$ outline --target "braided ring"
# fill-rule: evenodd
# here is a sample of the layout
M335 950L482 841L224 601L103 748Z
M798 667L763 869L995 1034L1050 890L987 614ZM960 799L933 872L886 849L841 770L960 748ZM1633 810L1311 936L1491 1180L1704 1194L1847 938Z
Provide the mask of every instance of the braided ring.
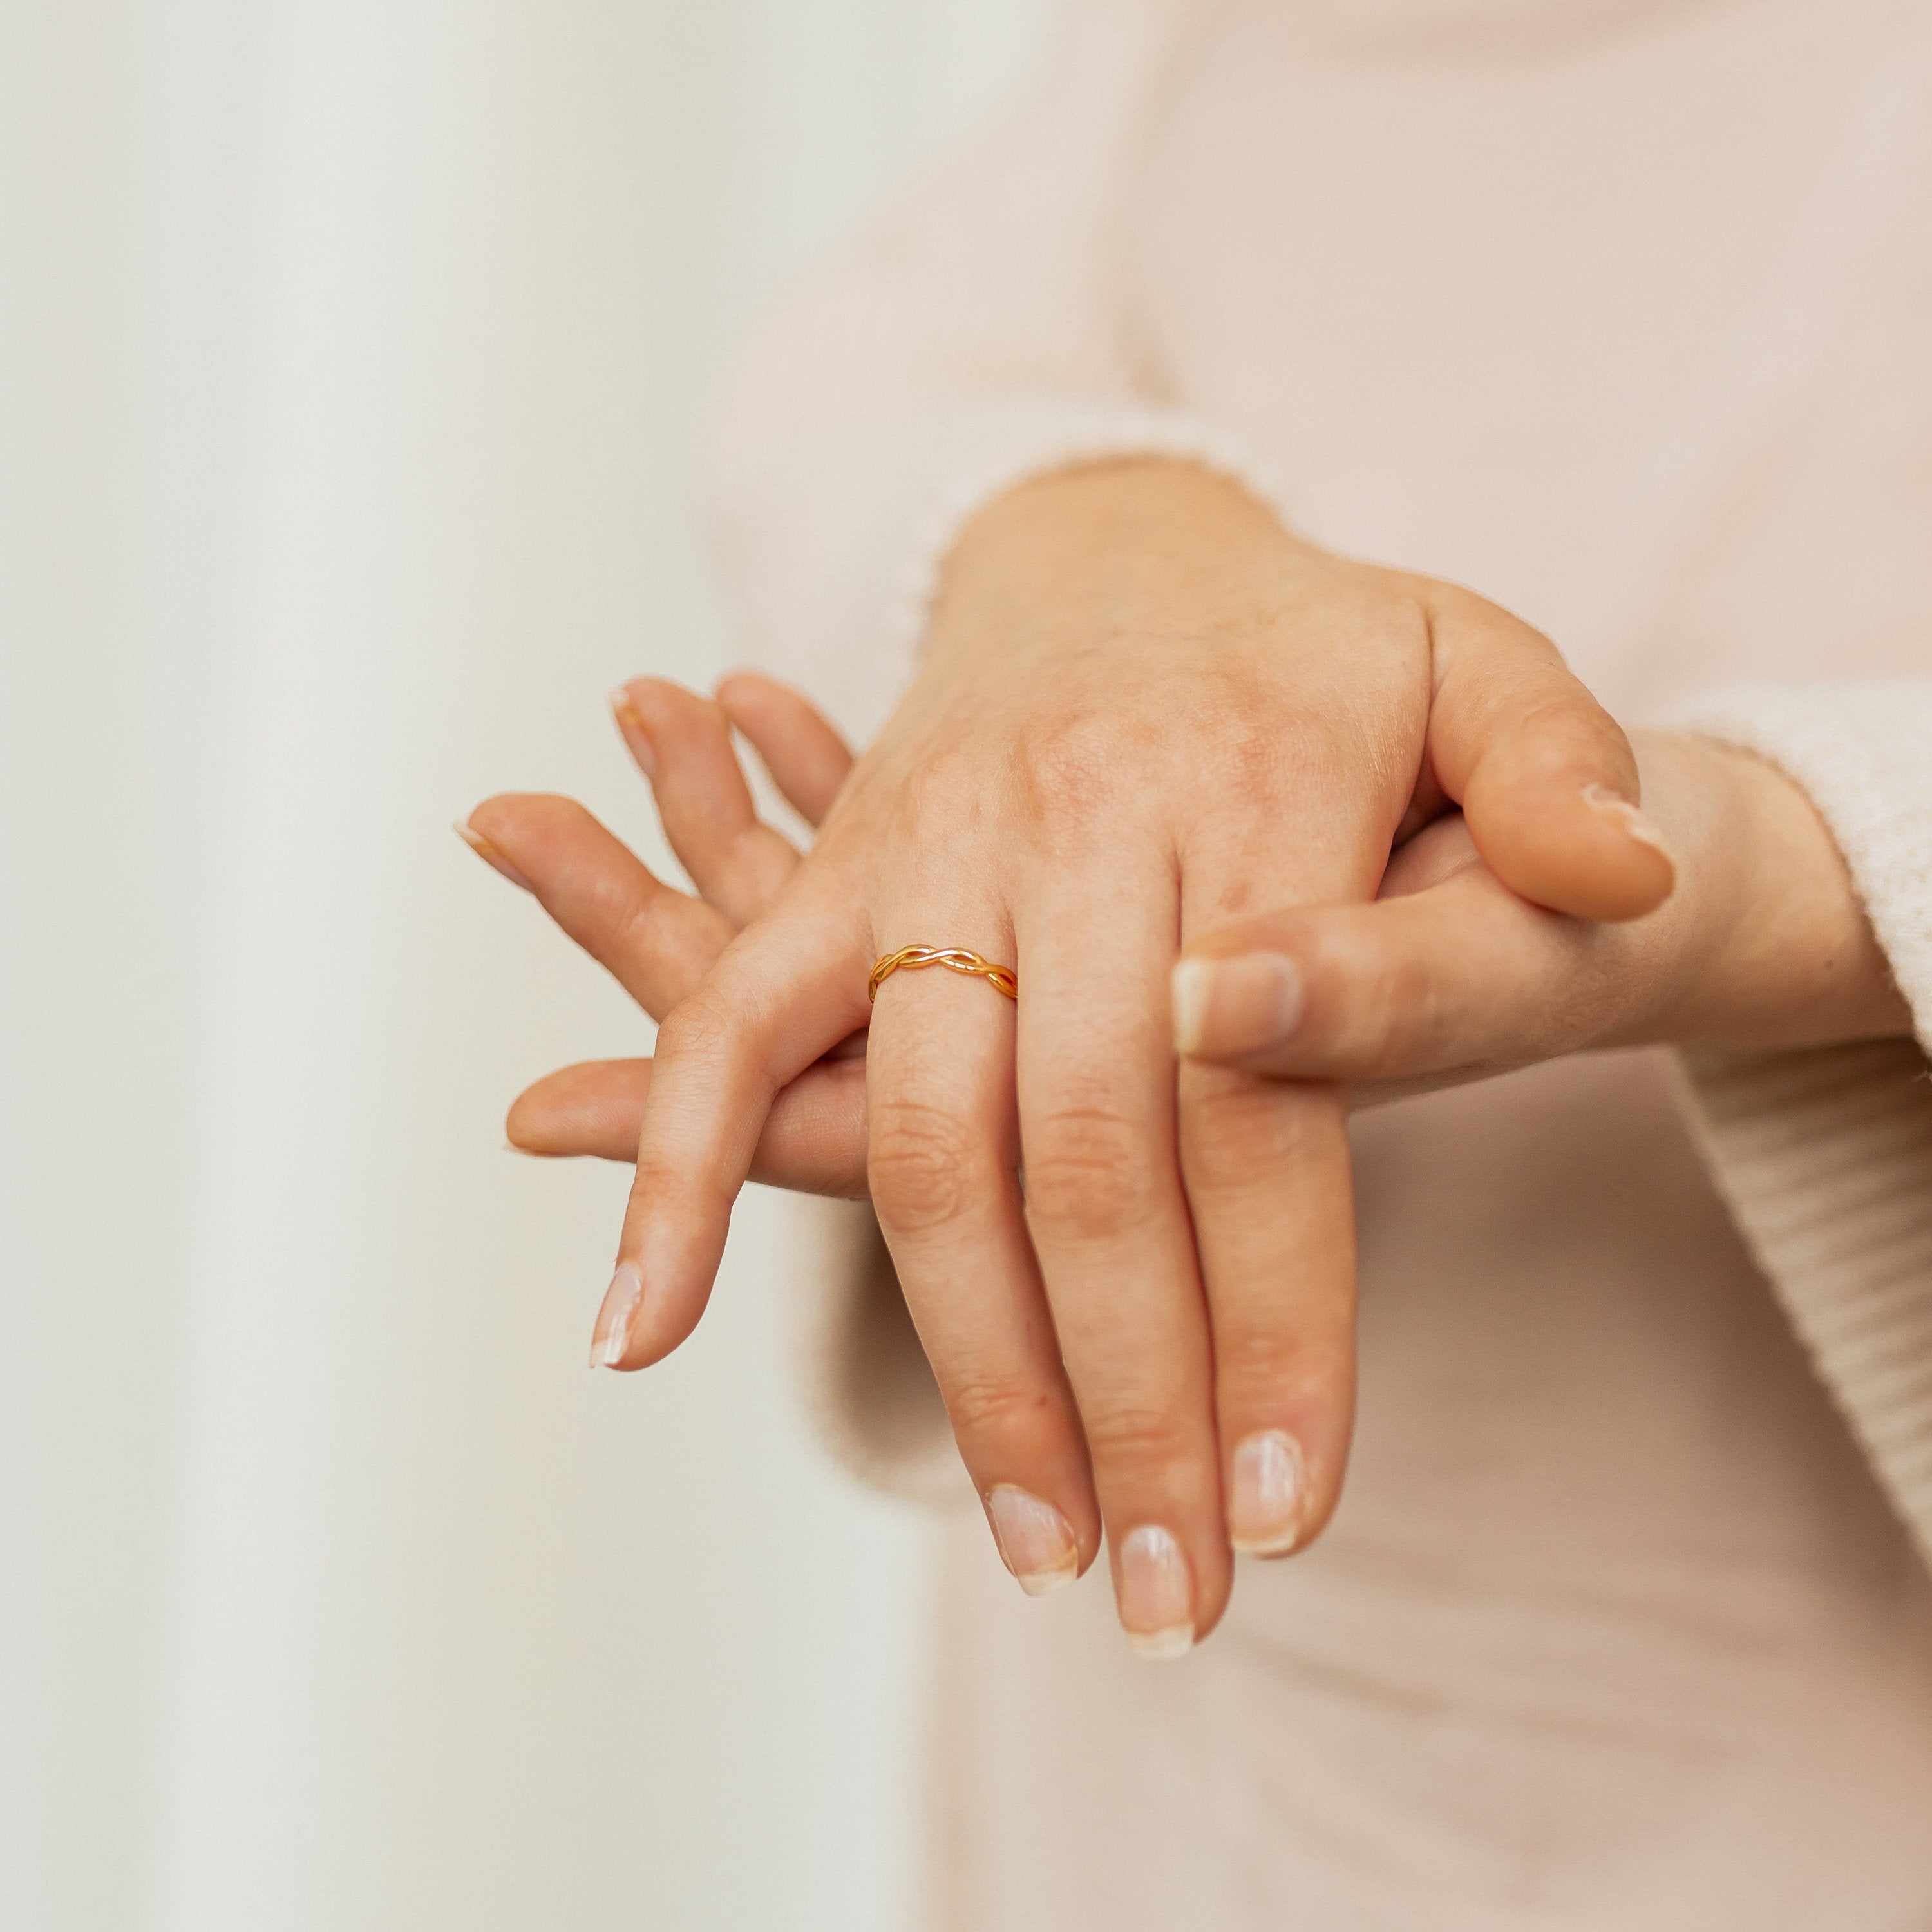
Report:
M960 974L982 977L1010 1000L1018 1000L1017 978L1012 970L987 961L978 954L963 949L938 949L916 945L906 946L882 957L874 967L868 982L868 1000L875 1000L880 985L892 974L902 968L913 968L938 965Z

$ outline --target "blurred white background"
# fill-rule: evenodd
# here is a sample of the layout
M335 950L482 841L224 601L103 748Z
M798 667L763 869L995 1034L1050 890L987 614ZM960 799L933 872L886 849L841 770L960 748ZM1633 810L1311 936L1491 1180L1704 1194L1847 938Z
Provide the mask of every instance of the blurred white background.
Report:
M803 1431L780 1346L788 1278L767 1202L747 1200L712 1316L688 1351L647 1378L592 1377L583 1364L627 1177L500 1152L508 1098L554 1064L640 1047L640 1017L447 829L492 790L566 789L656 852L603 694L640 670L707 680L727 662L692 484L705 398L737 330L776 280L999 87L1036 32L1041 0L9 0L0 10L0 1925L10 1932L898 1930L910 1916L922 1528L835 1475Z

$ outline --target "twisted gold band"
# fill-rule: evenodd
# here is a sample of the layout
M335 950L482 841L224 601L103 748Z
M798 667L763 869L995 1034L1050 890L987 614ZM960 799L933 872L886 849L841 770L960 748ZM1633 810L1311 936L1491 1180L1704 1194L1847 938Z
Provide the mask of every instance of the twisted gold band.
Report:
M868 999L875 1000L879 987L890 974L902 968L912 968L939 965L961 974L983 977L1007 998L1017 1001L1017 980L1012 970L992 963L974 952L962 949L941 949L910 945L882 957L874 967L868 982Z

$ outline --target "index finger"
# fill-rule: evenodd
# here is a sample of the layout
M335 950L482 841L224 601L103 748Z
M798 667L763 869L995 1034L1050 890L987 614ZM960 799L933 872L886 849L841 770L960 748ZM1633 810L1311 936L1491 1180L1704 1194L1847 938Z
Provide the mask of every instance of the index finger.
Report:
M702 1314L723 1252L734 1203L745 1181L775 1095L805 1068L866 1021L868 929L851 904L819 894L800 897L748 929L728 948L705 981L668 1017L660 1030L618 1259L595 1330L592 1365L635 1369L662 1358L687 1337Z

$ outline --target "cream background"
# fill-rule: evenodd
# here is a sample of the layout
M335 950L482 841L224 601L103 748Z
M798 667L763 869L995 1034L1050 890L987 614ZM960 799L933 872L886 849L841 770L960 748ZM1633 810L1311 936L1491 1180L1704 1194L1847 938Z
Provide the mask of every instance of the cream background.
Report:
M731 338L776 276L997 86L1034 33L1040 0L13 0L0 14L0 1924L10 1932L897 1928L907 1916L920 1526L831 1474L801 1429L779 1360L786 1272L768 1202L749 1200L700 1340L647 1379L591 1377L582 1362L621 1203L622 1174L526 1163L498 1150L502 1105L536 1072L641 1040L626 1004L446 829L492 789L568 788L640 838L647 814L602 710L605 688L640 669L706 678L725 662L689 481L702 398Z

